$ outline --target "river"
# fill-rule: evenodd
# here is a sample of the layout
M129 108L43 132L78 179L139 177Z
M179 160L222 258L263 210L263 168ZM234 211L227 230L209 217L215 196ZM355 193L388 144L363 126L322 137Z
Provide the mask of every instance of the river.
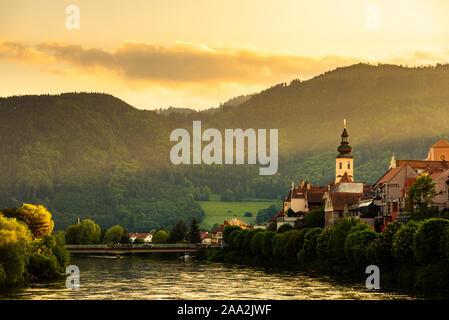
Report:
M0 291L0 299L148 299L152 300L163 299L221 299L228 300L251 299L272 299L276 300L301 299L324 299L328 300L353 299L412 299L408 295L369 290L361 285L348 285L322 278L313 278L302 273L289 271L271 271L264 268L255 268L251 267L194 261L184 261L173 259L164 259L147 256L125 256L121 259L114 259L102 257L87 257L73 256L70 263L76 265L80 268L80 290L70 290L66 288L65 280L33 284Z

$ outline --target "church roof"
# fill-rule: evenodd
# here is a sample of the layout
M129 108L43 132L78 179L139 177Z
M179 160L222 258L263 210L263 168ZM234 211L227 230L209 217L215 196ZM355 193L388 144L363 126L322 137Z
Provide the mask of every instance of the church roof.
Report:
M449 142L445 141L447 140L442 139L441 138L438 142L433 145L432 144L432 148L438 148L445 147L449 147Z
M332 206L333 210L344 210L345 205L349 206L354 204L364 197L363 193L359 193L339 192L329 192L331 203L332 201Z
M345 172L341 178L339 182L340 183L344 182L349 183L353 182L353 181L347 172Z

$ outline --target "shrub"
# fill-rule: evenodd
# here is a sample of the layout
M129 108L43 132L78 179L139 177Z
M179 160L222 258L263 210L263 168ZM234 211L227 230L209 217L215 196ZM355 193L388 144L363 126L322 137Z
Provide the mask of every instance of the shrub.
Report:
M262 249L263 255L267 258L271 258L273 255L273 241L276 234L275 232L271 231L267 231L264 235L262 243Z
M281 225L277 230L278 233L283 233L294 229L294 227L287 223L285 223Z
M432 263L436 263L442 257L441 244L441 238L443 235L445 229L449 224L449 220L442 219L438 218L430 218L432 219L425 220L419 227L417 231L414 243L414 250L415 256L418 262L424 265Z
M264 231L262 232L258 232L252 237L250 245L251 247L251 252L253 256L258 257L263 257L263 242L264 236L266 232Z
M242 230L241 227L237 226L226 226L223 231L223 239L225 243L230 244L229 242L229 238L231 234L234 230Z
M259 228L255 229L251 229L246 233L245 238L243 243L243 247L244 251L248 254L251 254L251 239L259 232L263 230Z
M226 243L230 246L228 247L232 249L236 249L236 247L234 245L235 238L244 230L239 227L238 228L234 228L228 237L228 241Z
M375 263L383 270L391 270L395 268L397 263L392 251L393 243L393 238L397 231L401 228L402 224L396 221L388 224L386 229L377 237L373 244Z
M316 258L316 249L318 236L320 235L323 230L322 228L313 228L308 231L305 235L304 240L304 244L302 249L298 254L297 258L299 262L303 265L310 265Z
M393 238L392 252L396 260L402 265L414 265L416 261L414 255L414 240L419 224L415 222L411 221L404 225L396 232Z
M345 256L347 260L348 267L357 272L366 267L368 263L366 256L366 250L370 243L374 241L378 236L376 232L370 229L357 230L360 228L355 228L357 231L350 233L347 237L345 241Z

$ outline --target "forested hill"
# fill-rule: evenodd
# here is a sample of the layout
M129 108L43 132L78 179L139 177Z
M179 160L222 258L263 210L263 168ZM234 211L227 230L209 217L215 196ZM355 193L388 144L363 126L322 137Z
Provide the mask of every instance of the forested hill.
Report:
M324 184L333 179L335 153L340 139L343 118L347 118L350 143L354 149L357 180L373 182L387 169L392 152L399 158L424 158L430 145L441 137L449 138L449 66L410 68L388 65L374 66L359 64L328 72L307 81L295 80L288 84L280 84L259 93L246 97L236 104L225 104L214 111L160 113L136 109L111 95L94 93L71 93L58 95L26 96L0 98L0 206L20 205L24 201L46 204L55 214L56 227L63 227L76 221L76 217L89 217L106 226L119 223L132 230L165 227L182 217L188 220L195 215L201 216L201 209L192 201L193 187L209 186L213 192L220 193L227 189L234 190L237 199L249 196L272 197L282 196L289 187L291 179L309 178L316 184ZM272 177L260 177L256 166L172 166L169 161L170 133L174 128L186 128L191 130L192 120L202 120L203 127L226 128L279 128L280 174Z

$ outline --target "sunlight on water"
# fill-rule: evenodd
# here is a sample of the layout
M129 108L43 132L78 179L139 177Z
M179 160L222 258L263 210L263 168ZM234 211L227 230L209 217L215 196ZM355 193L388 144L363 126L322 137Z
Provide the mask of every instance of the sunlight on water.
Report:
M80 290L76 291L66 289L64 281L36 284L29 287L11 289L6 292L0 292L0 299L149 299L153 300L162 299L223 299L227 300L250 299L272 299L277 300L300 299L411 299L405 295L366 290L362 285L345 285L323 279L312 278L297 272L280 271L274 272L261 268L254 268L216 263L194 262L184 262L176 260L156 259L147 257L129 256L122 259L107 259L99 257L80 258L75 256L70 263L80 266Z

